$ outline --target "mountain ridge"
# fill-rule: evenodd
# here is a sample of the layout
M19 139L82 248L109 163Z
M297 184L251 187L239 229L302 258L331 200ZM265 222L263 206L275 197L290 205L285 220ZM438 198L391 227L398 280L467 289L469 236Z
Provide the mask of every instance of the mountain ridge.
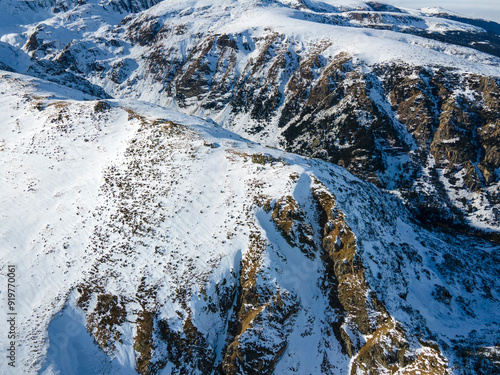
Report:
M361 1L110 1L51 1L0 3L6 22L0 26L0 124L0 167L7 183L1 186L0 219L6 259L17 266L21 281L18 292L20 346L16 355L22 372L45 375L83 373L150 374L275 374L414 373L487 374L499 372L498 232L500 227L500 64L495 24Z
M4 237L12 247L4 256L17 266L25 281L19 292L20 335L29 337L33 345L18 352L26 371L45 374L74 372L77 364L88 370L93 357L110 373L158 373L163 367L167 373L197 372L245 373L256 367L270 373L287 373L292 368L316 373L347 372L346 366L368 366L382 372L395 365L403 371L436 367L437 371L468 371L472 366L494 370L490 352L496 338L491 328L499 323L491 313L498 301L494 285L498 269L486 267L496 262L495 246L479 240L420 229L398 200L329 163L265 148L204 121L144 103L129 101L105 101L80 94L81 101L75 100L75 91L12 73L2 73L4 131L2 135L3 171L8 178L2 196ZM35 207L40 214L25 223L11 221L11 209L27 213ZM456 254L459 242L463 253L482 254L465 265ZM475 353L461 353L472 342L480 348ZM313 343L315 354L298 354ZM87 330L98 347L80 336ZM84 348L74 345L81 339L88 343ZM28 235L19 238L19 227ZM251 362L256 355L265 362ZM423 309L422 298L430 307Z

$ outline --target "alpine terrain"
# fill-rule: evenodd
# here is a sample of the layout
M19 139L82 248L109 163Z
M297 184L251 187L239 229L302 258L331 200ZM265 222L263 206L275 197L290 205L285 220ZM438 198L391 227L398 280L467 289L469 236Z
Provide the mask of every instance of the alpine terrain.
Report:
M50 375L151 374L251 375L256 374L436 374L500 374L500 23L465 17L439 8L405 9L371 1L343 0L36 0L16 1L0 0L0 252L1 373Z

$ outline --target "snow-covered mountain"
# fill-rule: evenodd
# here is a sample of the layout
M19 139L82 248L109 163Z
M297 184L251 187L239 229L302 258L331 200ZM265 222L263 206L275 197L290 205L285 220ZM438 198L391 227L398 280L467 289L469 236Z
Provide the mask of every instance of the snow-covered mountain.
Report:
M5 182L0 185L0 237L2 244L2 277L8 274L7 264L16 264L18 283L16 293L17 330L16 369L0 360L4 373L73 374L499 374L499 350L500 109L500 49L499 24L460 17L436 9L401 9L378 3L346 0L232 1L195 0L155 1L45 1L0 1L0 169ZM2 351L11 345L6 335L0 337ZM7 296L1 288L0 303L7 307ZM9 317L0 308L2 322Z
M422 221L490 237L499 230L499 184L500 178L499 127L500 24L461 17L439 9L425 8L420 11L399 8L374 2L348 1L194 1L165 1L153 6L154 1L127 1L2 2L4 23L0 43L0 67L54 81L103 98L135 98L187 113L210 118L237 133L260 143L336 163L360 177L400 196ZM142 13L128 13L144 9Z
M45 374L160 373L168 374L323 373L437 373L487 373L497 368L498 312L498 246L478 239L427 231L415 224L399 200L329 163L265 148L205 121L136 101L96 100L76 91L13 73L1 73L1 167L5 182L1 188L3 259L16 266L20 284L17 291L18 325L17 371ZM7 347L6 337L1 336L1 347Z

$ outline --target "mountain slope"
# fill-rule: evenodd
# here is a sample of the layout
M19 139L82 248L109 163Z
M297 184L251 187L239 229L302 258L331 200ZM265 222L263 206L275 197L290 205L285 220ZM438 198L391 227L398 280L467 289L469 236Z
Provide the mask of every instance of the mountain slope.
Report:
M182 1L157 3L143 2L121 8L91 1L48 15L44 21L21 23L15 28L6 27L0 43L0 67L52 80L102 98L116 97L135 98L211 119L241 135L263 144L322 159L343 166L361 178L393 192L403 200L423 223L481 235L498 241L500 164L499 143L499 38L497 25L425 10L401 9L374 2L347 1ZM126 14L132 8L142 13Z
M1 168L7 182L1 186L1 228L5 246L4 259L17 266L19 285L17 297L19 345L17 360L22 372L46 374L101 373L229 374L260 373L416 373L491 373L498 370L498 246L479 239L424 230L417 225L399 200L332 164L259 146L209 122L137 101L98 99L65 87L13 73L2 72L0 81L1 101ZM6 337L1 337L1 347L7 347Z

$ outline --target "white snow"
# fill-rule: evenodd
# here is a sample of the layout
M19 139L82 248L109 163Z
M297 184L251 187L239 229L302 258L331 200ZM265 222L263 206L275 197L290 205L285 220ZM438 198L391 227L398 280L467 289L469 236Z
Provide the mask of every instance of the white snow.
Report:
M323 358L345 370L350 364L334 338L325 338L322 329L328 325L328 302L317 286L322 263L310 259L283 239L264 211L248 212L250 191L258 185L264 195L273 199L292 194L313 221L315 211L310 198L311 176L316 176L335 194L357 239L370 286L380 295L393 317L412 328L417 323L432 330L440 341L453 346L452 339L468 337L475 330L482 333L492 347L499 324L498 282L488 264L481 264L481 257L494 261L498 246L422 230L413 224L398 200L363 182L338 167L259 146L210 122L130 98L177 108L174 100L159 92L161 87L145 77L144 55L147 59L148 46L107 45L98 38L124 37L115 27L124 16L93 3L56 15L43 8L32 10L4 2L0 3L0 61L23 73L31 64L29 55L21 49L31 31L43 20L46 26L39 35L58 42L45 58L54 58L73 39L86 41L76 62L82 67L95 58L90 51L98 46L101 62L112 65L125 58L130 59L131 81L136 80L136 86L114 83L94 72L89 78L92 83L103 85L108 92L125 99L109 100L110 111L95 112L96 98L61 86L14 73L0 72L0 194L1 279L5 279L7 263L16 265L17 280L16 299L19 373L72 374L77 369L83 373L135 374L134 327L129 321L120 328L124 340L112 357L106 356L94 343L85 328L82 312L76 305L75 286L91 278L91 268L96 265L99 276L106 276L106 292L133 298L142 277L158 288L158 309L160 316L179 329L178 304L171 296L179 285L193 293L189 305L195 322L220 357L224 341L224 320L205 313L201 287L212 288L221 280L229 280L248 248L248 234L251 229L261 234L268 245L262 263L269 285L294 294L303 307L290 325L288 346L274 373L320 373ZM452 67L463 71L500 77L499 59L476 51L396 32L321 24L305 18L299 10L284 6L258 7L257 2L219 1L211 13L202 9L215 3L208 0L164 1L141 14L161 17L166 23L187 24L189 34L242 33L248 41L268 35L270 29L287 35L291 53L306 53L324 39L333 43L323 54L331 58L343 50L370 64L396 60ZM149 119L159 118L183 124L183 136L163 139L156 147L149 132L138 132L142 120L131 118L129 109ZM145 210L144 216L154 222L155 237L141 232L142 222L134 222L138 229L112 218L124 208ZM131 182L135 193L125 199L112 199L104 190L106 175ZM326 14L367 7L362 1L327 1L312 3ZM428 30L478 30L460 23L422 18ZM254 164L240 154L262 153L285 159L278 166ZM177 45L181 37L165 41L165 48L175 46L185 59L196 42L194 36ZM476 210L468 219L490 214L477 196L450 196L455 201L465 197ZM441 266L457 259L478 268L478 275L461 275L467 264L446 273ZM446 287L454 297L448 305L435 299L436 286ZM133 141L159 148L130 156L127 152ZM97 231L109 234L109 246L98 251L93 241ZM239 72L244 71L247 62L256 56L240 49ZM391 174L407 160L395 157L386 159ZM250 124L249 117L239 116L234 130L243 132ZM429 189L431 158L420 182L422 189ZM233 116L226 107L214 118L222 123ZM128 319L136 319L140 306L131 304ZM0 352L5 353L9 340L0 335ZM266 142L277 146L279 133L274 123L274 137ZM187 109L198 116L208 115L195 106ZM141 167L139 177L133 174L133 161ZM381 108L388 105L384 98L375 97ZM490 286L490 298L482 288L481 281ZM2 360L0 370L7 374L11 370ZM300 176L295 184L289 183L292 172ZM5 322L8 313L1 307L0 321ZM6 307L6 297L2 290L0 304ZM130 253L120 249L123 244L131 245ZM169 374L173 366L170 362L162 373ZM281 1L286 5L298 5L297 1ZM413 147L411 136L406 137L408 145Z

